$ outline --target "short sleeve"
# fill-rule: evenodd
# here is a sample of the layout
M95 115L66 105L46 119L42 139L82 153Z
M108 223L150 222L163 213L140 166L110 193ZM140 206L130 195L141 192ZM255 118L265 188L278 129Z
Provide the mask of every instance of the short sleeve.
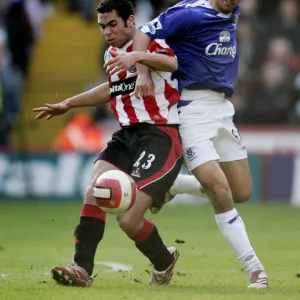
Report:
M147 49L150 53L156 53L167 54L171 56L176 56L172 48L168 45L164 39L155 39L157 40L152 40Z
M180 6L176 6L169 9L164 13L160 14L158 18L156 18L142 26L138 28L152 39L171 39L176 37L180 37L184 36L191 26L192 24L191 13L193 12L187 8Z
M104 61L105 63L111 59L112 57L113 59L113 57L110 52L110 51L114 52L115 50L117 53L118 49L116 48L114 48L110 46L105 52L104 55Z
M109 48L105 51L104 56L104 63L108 63L106 62L111 58L111 54L109 52L110 48Z

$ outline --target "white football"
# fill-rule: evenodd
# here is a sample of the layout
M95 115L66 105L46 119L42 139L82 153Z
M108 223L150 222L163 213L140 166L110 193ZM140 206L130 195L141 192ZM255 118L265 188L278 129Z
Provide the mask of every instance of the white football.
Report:
M134 204L136 197L137 192L137 188L136 184L132 178L127 174L119 170L111 170L104 173L98 177L94 186L93 191L93 195L95 199L98 206L104 211L111 214L119 214L123 213L130 208Z

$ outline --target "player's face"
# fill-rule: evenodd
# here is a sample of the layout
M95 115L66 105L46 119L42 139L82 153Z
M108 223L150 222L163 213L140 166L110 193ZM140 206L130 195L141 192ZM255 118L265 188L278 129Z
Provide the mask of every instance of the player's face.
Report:
M106 40L110 46L120 48L133 39L134 32L135 28L134 23L134 17L130 16L126 23L122 18L118 16L117 12L114 9L112 12L104 13L103 14L99 13L98 16L98 23L104 36Z
M242 0L215 0L216 7L217 7L220 12L227 14L232 12L235 8Z

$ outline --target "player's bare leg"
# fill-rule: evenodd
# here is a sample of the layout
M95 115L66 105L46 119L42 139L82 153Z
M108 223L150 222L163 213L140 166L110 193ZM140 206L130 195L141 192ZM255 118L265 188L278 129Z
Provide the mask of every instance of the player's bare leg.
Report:
M251 176L249 164L247 159L238 160L226 162L220 162L220 165L226 177L235 203L242 203L248 201L251 196L252 190Z
M187 175L179 174L176 179L171 188L169 191L170 195L174 196L178 194L186 194L195 196L206 197L207 199L207 195L198 180L192 175Z
M139 191L134 205L126 212L118 217L119 224L123 231L134 241L137 248L150 260L154 267L152 273L152 279L150 283L152 285L165 285L169 284L172 278L174 266L179 256L179 253L177 249L172 247L166 248L159 234L155 225L151 221L144 218L145 213L152 203L151 197L142 191Z
M220 165L227 179L233 197L234 203L243 203L249 200L252 192L251 175L249 166L248 159L243 159L234 161L226 162L220 162ZM179 174L172 186L167 196L165 196L169 198L164 202L168 202L174 197L178 194L185 194L197 196L206 198L208 197L205 191L202 186L196 178L192 175L187 175Z
M215 218L221 232L235 252L238 258L242 263L250 278L249 288L266 288L268 284L267 276L261 263L251 245L243 222L237 211L234 207L234 204L231 192L227 179L218 162L214 161L210 161L196 168L192 171L194 175L201 183L209 197L215 211Z
M75 251L72 264L66 267L58 266L53 267L51 271L54 280L59 284L72 286L89 287L92 285L92 280L91 276L93 271L94 263L94 258L98 244L102 240L105 228L106 214L96 204L93 195L93 187L98 177L105 172L109 170L117 170L117 168L107 162L98 160L94 166L94 174L91 183L87 189L85 196L79 224L76 226L74 234L75 238Z
M150 207L150 211L154 214L156 214L162 209L163 205L171 201L176 195L180 194L184 194L206 198L208 197L208 196L199 182L193 175L187 175L179 174L176 179L169 191L167 192L165 196L164 202L163 204L153 203Z

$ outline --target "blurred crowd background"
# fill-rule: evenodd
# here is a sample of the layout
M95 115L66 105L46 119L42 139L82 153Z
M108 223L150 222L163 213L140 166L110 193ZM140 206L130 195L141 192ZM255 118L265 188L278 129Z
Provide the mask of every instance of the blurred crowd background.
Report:
M49 133L48 142L54 150L75 150L98 151L118 125L114 120L108 107L101 107L88 112L82 111L70 114L64 120L64 124L56 125L55 121L42 125L33 123L34 113L29 114L33 107L44 105L44 99L34 102L26 102L28 98L33 99L34 95L24 97L30 86L39 85L38 81L33 78L31 70L36 58L36 49L42 45L45 38L59 39L59 29L55 28L53 36L47 32L51 26L44 26L60 13L64 16L58 20L64 24L70 18L80 19L83 26L92 31L98 30L95 9L97 0L0 0L0 149L7 150L17 148L12 136L27 137L36 141L28 146L33 149L47 147L38 143L44 139L37 136L37 127L43 126L43 133L46 126L56 126L53 136ZM237 124L262 125L277 125L294 126L300 123L300 0L275 0L269 1L243 0L241 14L238 25L240 67L238 79L236 83L236 92L232 100L236 110L235 120ZM170 6L178 2L173 0L134 0L138 25L148 21ZM106 76L102 67L104 51L106 47L99 30L97 49L98 73L94 81L86 82L70 92L70 96L93 86L104 80ZM77 129L76 142L72 141L68 133ZM76 36L74 31L74 38L85 43L84 37ZM64 60L52 62L64 66ZM60 44L57 40L57 51L62 51ZM52 102L63 101L52 96ZM51 90L51 94L55 96L56 90ZM39 79L46 75L40 72ZM85 68L90 68L86 61ZM32 121L24 122L24 118ZM71 65L76 64L75 58ZM92 54L85 53L86 57ZM78 72L77 78L82 75ZM70 59L72 55L66 54ZM23 146L29 147L23 142Z

